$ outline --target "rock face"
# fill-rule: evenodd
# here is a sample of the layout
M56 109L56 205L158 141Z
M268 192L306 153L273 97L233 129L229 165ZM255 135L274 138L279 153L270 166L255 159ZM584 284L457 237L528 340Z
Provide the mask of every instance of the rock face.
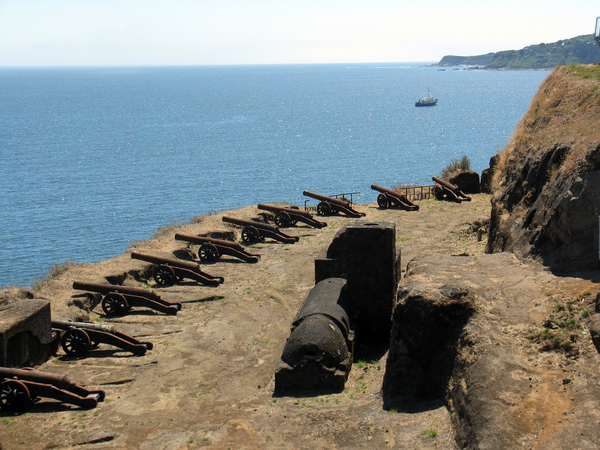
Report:
M447 181L459 187L459 189L465 193L470 194L478 193L481 191L480 186L480 180L479 176L476 172L468 170L470 171L460 171L451 175Z
M590 426L585 418L600 405L600 378L597 374L597 355L583 338L581 361L570 360L569 364L578 367L569 373L554 366L545 366L543 361L552 358L551 354L540 355L533 346L527 345L531 331L543 322L544 311L532 306L548 295L541 286L547 286L553 276L537 263L526 265L507 252L489 255L471 256L422 255L409 262L406 276L398 292L398 304L394 312L392 334L383 388L385 407L408 412L411 399L422 396L443 398L450 410L459 448L471 449L564 448L596 448L600 433L600 428ZM592 375L583 375L589 366Z
M593 67L569 67L556 69L540 87L539 91L500 159L494 179L494 191L487 252L511 251L521 258L535 257L554 270L594 270L600 267L598 255L599 248L600 180L600 133L597 125L600 121L600 96L596 94L600 84L599 78L584 78L580 73L599 72Z
M492 181L499 158L499 155L495 155L490 158L489 167L483 170L481 176L480 186L481 188L481 192L486 193L492 193Z

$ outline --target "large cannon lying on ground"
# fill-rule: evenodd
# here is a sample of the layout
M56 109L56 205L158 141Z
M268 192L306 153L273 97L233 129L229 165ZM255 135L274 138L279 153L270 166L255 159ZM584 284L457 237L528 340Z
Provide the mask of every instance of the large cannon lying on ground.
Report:
M64 331L61 340L61 345L66 354L70 356L82 356L86 354L91 350L97 348L102 343L109 344L127 351L129 351L136 355L144 355L147 350L151 350L154 346L149 342L142 342L132 337L118 331L114 327L107 325L91 323L63 321L59 320L51 320L52 327Z
M349 217L358 218L365 216L365 214L357 211L352 208L350 202L343 200L318 194L304 190L303 195L307 196L320 201L317 207L317 212L319 215L326 216L342 213Z
M439 200L443 200L444 198L460 203L464 201L471 201L471 198L467 196L460 190L458 186L441 179L433 175L432 180L436 182L436 186L433 187L432 192L435 198Z
M287 227L295 225L298 221L304 223L314 228L322 228L328 225L326 223L315 220L309 212L297 209L280 207L263 204L259 204L258 209L275 213L275 224L279 227Z
M173 285L177 282L187 278L198 282L204 285L215 287L224 282L224 277L216 277L203 272L198 264L181 260L166 258L135 252L131 252L131 258L140 260L155 264L154 272L153 276L157 284L165 286Z
M251 243L263 240L268 237L283 243L290 244L297 242L300 238L296 237L290 236L282 232L276 227L263 223L227 217L223 216L222 221L224 222L244 227L242 231L242 238L243 242Z
M5 410L23 410L41 397L53 398L65 403L70 403L87 409L96 407L99 402L104 400L106 394L101 390L88 390L71 382L66 376L43 372L31 369L15 369L0 367L0 409Z
M318 282L308 295L301 309L292 323L292 330L284 348L275 376L275 393L302 391L322 390L341 391L351 369L354 350L354 333L351 326L350 297L346 290L346 280L341 278L329 278Z
M394 191L372 184L370 188L377 191L381 193L377 196L377 202L380 207L384 209L390 207L395 206L408 211L417 211L419 208L419 206L410 201L406 196L398 192Z
M198 256L199 260L210 262L215 261L223 255L227 255L235 257L246 262L253 263L257 263L260 257L261 256L248 253L242 246L235 242L198 236L176 233L174 239L188 242L199 245Z
M94 292L99 293L104 295L102 302L102 308L105 313L110 316L120 316L125 314L133 307L144 307L152 309L171 315L175 315L183 306L179 303L173 303L163 299L157 294L151 290L118 285L89 283L75 281L73 284L74 289Z

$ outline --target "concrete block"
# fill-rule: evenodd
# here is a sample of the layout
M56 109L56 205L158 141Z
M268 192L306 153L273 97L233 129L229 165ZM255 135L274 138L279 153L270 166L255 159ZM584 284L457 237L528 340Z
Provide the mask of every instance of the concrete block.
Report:
M16 301L0 307L0 366L17 368L36 365L45 361L55 346L51 326L51 310L49 301L38 299Z

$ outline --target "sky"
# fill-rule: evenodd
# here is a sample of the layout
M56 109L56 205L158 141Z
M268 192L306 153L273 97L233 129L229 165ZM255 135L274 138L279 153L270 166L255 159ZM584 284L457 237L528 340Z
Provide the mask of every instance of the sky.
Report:
M600 2L596 0L325 0L0 0L0 66L122 66L203 65L416 62L436 62L446 55L469 56L504 50L520 49L528 45L552 42L594 32L596 17L600 16Z

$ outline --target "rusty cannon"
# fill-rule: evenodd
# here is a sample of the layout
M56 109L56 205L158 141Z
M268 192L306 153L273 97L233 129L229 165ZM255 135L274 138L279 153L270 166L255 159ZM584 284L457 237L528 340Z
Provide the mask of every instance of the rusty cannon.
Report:
M288 227L296 225L297 222L302 222L314 228L322 228L328 225L324 222L321 222L314 219L312 215L307 211L303 211L299 209L280 207L263 204L258 204L258 209L271 212L275 214L275 224L279 227Z
M151 350L154 346L149 342L142 342L132 337L118 331L114 327L107 325L83 322L75 322L56 320L51 320L51 327L63 331L61 339L61 345L66 354L70 356L82 356L88 353L90 350L98 348L101 343L108 344L140 356L145 354L147 350Z
M435 198L439 200L447 199L453 201L460 203L464 201L471 201L471 198L467 196L460 190L458 186L441 179L433 175L432 180L437 183L436 186L433 187L432 192Z
M174 259L160 257L136 252L131 252L131 258L140 260L155 264L153 276L157 284L165 286L170 285L187 278L198 282L204 285L215 287L224 282L224 277L216 277L203 272L198 264L191 262Z
M52 398L64 403L71 403L85 409L94 408L99 402L104 400L106 394L101 390L90 390L72 383L66 376L29 369L16 369L0 367L0 409L5 410L23 410L42 397Z
M249 254L241 245L235 242L198 236L176 233L174 239L188 242L194 244L200 245L198 252L198 257L200 260L209 262L218 260L223 255L227 255L232 256L249 263L255 263L259 261L260 255Z
M415 211L419 210L419 206L410 201L406 196L396 191L391 190L372 184L370 188L381 193L377 196L377 202L379 206L384 209L390 207L394 206L404 210L411 211Z
M171 315L175 315L182 307L181 303L174 303L163 299L153 291L144 289L118 285L89 283L75 281L73 284L73 289L99 293L104 295L102 302L102 310L109 316L121 316L125 314L134 307L144 307L152 309Z
M233 218L225 216L221 218L223 222L232 224L244 227L242 231L242 241L248 243L257 242L266 238L270 238L277 241L288 244L292 244L298 241L298 237L290 236L280 231L277 227L264 223Z
M328 216L341 213L353 218L359 218L365 216L365 214L357 211L352 208L350 202L343 200L318 194L304 190L303 195L307 196L320 201L320 202L317 206L317 214L324 216Z

